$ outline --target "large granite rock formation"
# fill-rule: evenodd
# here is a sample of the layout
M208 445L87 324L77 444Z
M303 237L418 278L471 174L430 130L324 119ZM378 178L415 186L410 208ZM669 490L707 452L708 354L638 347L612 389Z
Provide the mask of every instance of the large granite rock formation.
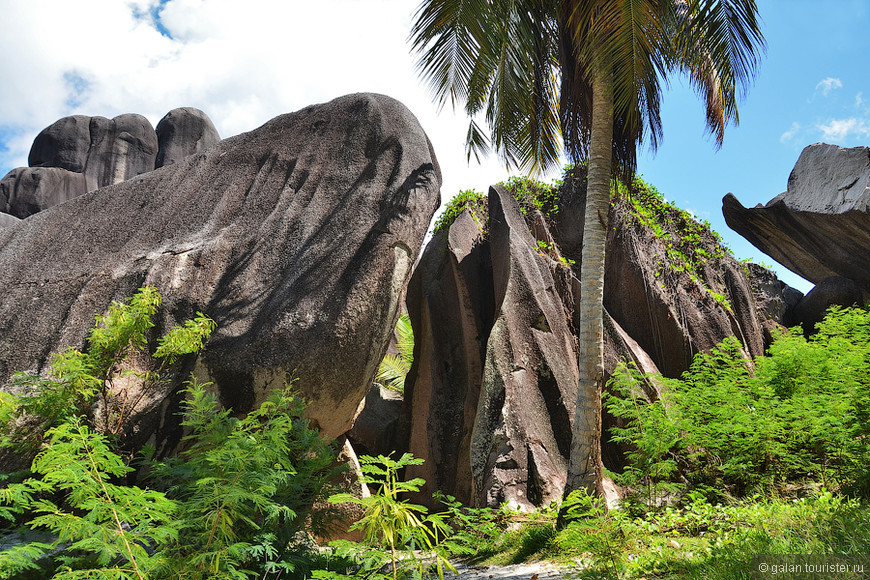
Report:
M35 139L28 158L29 167L58 167L72 172L84 174L88 191L117 183L154 169L158 146L156 134L150 122L143 116L136 114L124 114L111 119L78 115L61 119L42 131Z
M155 163L156 168L175 163L190 155L206 150L220 141L218 132L208 116L201 110L190 107L173 109L161 119L155 130L158 143L158 151Z
M788 180L787 190L766 204L747 209L730 193L723 200L723 213L729 226L742 235L754 245L797 274L815 283L832 276L848 278L860 286L866 298L870 298L870 147L845 148L819 143L804 148Z
M125 114L111 119L78 115L62 118L39 133L32 146L28 160L30 167L14 169L0 181L0 211L23 218L98 188L114 184L178 161L189 155L205 150L220 141L219 135L207 115L198 109L188 107L171 110L160 122L156 131L145 117L135 114Z
M426 458L426 462L409 473L427 480L421 496L428 497L436 490L447 490L466 504L471 501L471 440L482 382L487 341L494 317L492 273L489 249L477 220L466 210L457 218L449 229L436 233L426 247L410 281L406 300L415 338L414 361L405 382L405 409L400 419L397 446L407 445L416 456Z
M128 181L93 191L0 230L0 287L5 292L0 307L0 384L7 384L14 370L45 371L50 354L68 345L81 347L94 315L146 283L156 286L165 297L156 333L201 311L215 319L218 325L202 357L186 363L201 379L214 381L223 402L241 413L260 402L270 388L283 385L291 374L298 389L310 403L309 415L328 438L348 430L386 349L398 315L398 307L432 215L439 204L440 173L431 145L413 115L401 103L381 95L357 94L275 118L258 129L223 141L214 147ZM171 451L181 433L173 414L177 409L176 383L138 408L131 427L140 442L154 436L159 450Z
M422 501L437 488L473 505L496 505L503 502L525 509L547 504L563 494L576 393L578 349L574 334L579 289L580 247L578 229L585 207L585 181L581 173L566 180L559 194L557 215L550 217L532 206L521 209L504 187L491 187L488 198L489 220L464 210L448 229L432 237L410 282L407 302L416 337L414 364L406 381L406 398L397 443L427 461L408 473L427 479L427 487L418 499ZM698 225L687 231L687 215L666 206L656 207L660 225L657 234L628 200L619 200L612 209L605 288L605 368L609 375L620 361L634 362L641 370L677 376L687 369L695 352L709 349L727 336L737 336L749 357L763 354L766 325L783 322L773 303L794 302L785 286L752 271L724 253L712 234ZM622 451L604 437L603 459L608 468L619 469ZM660 395L658 383L640 385L650 399ZM674 256L693 251L692 269ZM616 422L613 417L603 416L604 429Z
M20 221L20 219L15 217L11 215L0 212L0 229L13 225Z

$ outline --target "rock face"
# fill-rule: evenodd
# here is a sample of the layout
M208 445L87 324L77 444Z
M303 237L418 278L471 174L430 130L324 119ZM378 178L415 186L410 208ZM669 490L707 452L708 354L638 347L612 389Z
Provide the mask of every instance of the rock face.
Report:
M551 217L532 207L521 208L504 187L491 187L488 197L489 220L464 210L448 229L432 237L410 282L407 302L416 338L414 364L406 381L405 402L397 443L427 462L408 473L428 480L419 502L437 488L473 505L497 505L504 502L525 510L546 504L562 495L576 398L578 348L574 332L579 289L580 247L576 224L581 224L585 205L585 181L580 174L566 180L558 196L559 213ZM698 226L673 249L660 238L680 239L686 217L673 209L657 208L664 229L656 233L624 199L612 209L605 288L605 367L609 375L620 361L632 361L642 370L677 376L687 369L694 353L711 348L727 336L737 336L749 357L764 353L766 320L774 324L772 301L785 302L786 287L773 278L763 290L742 265L721 251L712 234ZM608 468L621 468L620 449L604 438L603 458ZM711 257L688 268L672 256L690 249ZM640 385L649 398L660 395L658 384ZM604 429L616 420L604 414Z
M20 221L20 219L8 214L0 213L0 229L13 225Z
M160 122L156 131L145 117L135 114L125 114L111 119L78 115L63 118L43 130L34 140L28 160L30 167L14 169L0 181L0 211L23 218L98 188L118 183L168 164L175 163L188 155L201 152L219 142L219 135L207 115L199 110L190 107L171 110Z
M502 185L490 189L489 205L490 247L492 263L495 317L487 344L483 381L471 441L472 503L476 505L495 505L506 502L525 507L544 505L561 497L564 488L568 449L564 441L570 441L570 419L573 415L578 376L573 335L570 330L571 312L566 310L560 292L566 295L570 292L570 274L566 268L552 269L548 259L541 254L516 201Z
M172 109L156 126L156 133L158 144L158 151L156 159L156 168L175 163L190 155L200 152L211 147L220 141L219 134L208 116L201 110L190 107Z
M397 447L407 446L417 457L426 457L426 462L408 472L427 480L422 496L429 497L436 490L448 490L465 504L471 501L471 436L475 421L482 382L486 347L494 315L492 275L489 247L477 222L467 210L461 214L447 231L436 233L425 249L410 282L406 300L415 338L414 361L405 382L405 406L400 421Z
M393 451L392 445L403 402L402 395L375 382L366 396L362 408L358 414L350 431L346 434L359 454L374 455L387 455Z
M747 209L730 193L723 200L723 213L729 226L771 257L801 276L815 283L831 276L840 276L854 281L860 286L866 299L870 297L870 191L870 147L846 148L820 143L804 148L788 180L787 191L777 196L765 205Z
M439 203L440 172L429 141L412 114L397 101L380 95L358 94L278 117L256 130L221 142L216 147L128 181L94 191L0 230L0 286L5 290L0 309L0 385L16 370L44 371L50 354L67 345L81 347L94 315L144 284L155 285L164 296L157 333L201 310L218 324L201 358L186 363L201 379L214 381L223 403L241 413L261 401L268 390L294 376L298 390L310 401L309 415L327 437L335 437L347 431L371 383L398 317L398 306L430 220ZM159 450L169 451L181 435L174 419L178 384L173 384L138 410L133 426L141 441L154 436Z

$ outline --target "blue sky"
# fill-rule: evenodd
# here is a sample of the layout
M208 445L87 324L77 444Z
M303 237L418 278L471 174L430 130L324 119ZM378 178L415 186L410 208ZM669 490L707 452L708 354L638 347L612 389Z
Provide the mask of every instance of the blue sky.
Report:
M462 116L436 109L416 75L406 39L417 0L247 0L244 4L229 0L2 0L4 17L0 22L0 67L0 175L25 162L35 134L62 116L73 114L112 116L129 112L143 113L154 125L167 111L178 106L198 106L212 118L223 138L255 128L275 116L351 92L372 91L387 94L404 102L418 117L432 140L444 174L443 199L449 199L461 189L485 189L508 175L495 157L469 167L463 149L466 123ZM870 34L870 0L758 0L768 48L755 83L740 108L741 126L727 128L724 146L718 151L704 131L701 101L678 79L671 79L663 103L664 140L655 156L642 152L638 170L669 199L713 224L738 257L773 263L727 227L721 216L721 198L730 191L746 206L764 203L785 189L787 177L803 147L821 141L847 146L870 145ZM806 292L810 285L774 264L780 278Z
M805 292L812 286L778 265L727 227L721 213L721 198L731 191L747 208L767 201L785 190L788 177L803 147L821 141L849 147L870 145L870 34L870 3L866 0L759 0L759 7L768 48L755 83L740 107L740 126L727 128L723 147L717 151L711 138L704 136L704 118L701 102L686 84L673 80L663 102L664 141L654 157L647 150L639 160L639 171L672 201L707 220L721 234L738 258L751 258L773 265L782 279Z

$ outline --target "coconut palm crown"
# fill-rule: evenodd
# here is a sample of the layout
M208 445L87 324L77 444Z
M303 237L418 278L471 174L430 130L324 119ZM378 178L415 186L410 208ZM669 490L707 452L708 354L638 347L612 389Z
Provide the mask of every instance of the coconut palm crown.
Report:
M685 74L705 104L707 128L721 147L726 125L739 122L737 103L755 76L764 44L755 0L424 0L417 12L411 33L412 48L418 55L419 70L438 105L462 106L470 121L466 142L468 157L494 150L508 167L538 173L556 167L564 154L571 161L588 161L586 211L583 238L579 324L580 375L566 491L581 488L600 493L602 472L600 453L600 395L604 376L602 328L605 243L613 173L628 177L635 170L637 146L645 142L654 150L662 136L660 109L662 87L672 72Z

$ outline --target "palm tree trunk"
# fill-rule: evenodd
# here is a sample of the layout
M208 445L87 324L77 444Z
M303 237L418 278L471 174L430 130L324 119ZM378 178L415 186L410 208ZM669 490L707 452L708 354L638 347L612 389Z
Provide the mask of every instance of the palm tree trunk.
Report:
M601 392L604 376L603 299L605 265L605 249L610 201L613 118L613 101L610 76L606 73L598 73L593 83L593 103L581 269L581 294L579 304L579 380L569 459L565 494L581 488L598 497L603 496L601 449Z

